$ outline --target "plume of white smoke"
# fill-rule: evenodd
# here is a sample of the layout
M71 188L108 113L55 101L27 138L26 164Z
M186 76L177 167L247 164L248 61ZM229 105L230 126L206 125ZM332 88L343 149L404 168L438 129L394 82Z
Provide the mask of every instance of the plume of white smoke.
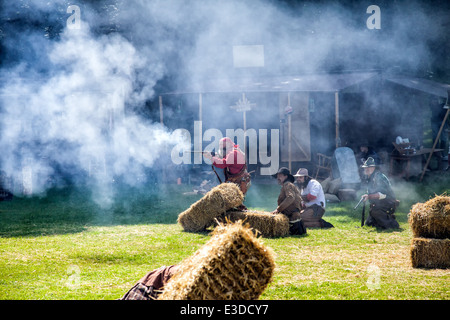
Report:
M99 2L105 10L99 13L87 4L81 6L81 29L65 29L59 39L50 40L38 34L40 30L23 30L16 39L5 37L5 46L20 54L19 63L0 72L6 81L0 85L0 164L3 171L17 178L32 176L32 190L39 193L46 190L49 177L56 172L63 172L75 180L84 174L91 176L99 190L109 190L111 177L119 177L131 185L139 182L146 168L155 168L159 155L170 154L170 145L181 144L168 129L127 111L144 105L147 100L154 98L156 82L165 76L173 76L173 86L195 86L196 82L205 82L209 78L231 78L244 74L247 70L233 67L232 48L237 45L264 45L264 67L250 72L273 75L310 73L319 71L385 68L402 64L407 69L422 69L429 58L426 42L428 38L437 39L442 35L431 14L432 10L414 2L391 4L385 1L380 5L382 18L381 30L366 29L367 5L358 5L354 8L338 4L305 2L291 8L279 2L266 0L242 1L214 1L162 0L142 1L106 0ZM49 3L36 0L3 3L4 14L14 17L18 4L31 6L36 13L35 19L46 16L65 22L68 2L61 1L63 10L57 9ZM228 118L229 109L205 104L204 109L220 120ZM102 14L108 14L117 26L116 32L100 35L98 31L106 20ZM267 123L268 114L252 112L253 122ZM25 43L30 48L23 51L13 49ZM112 197L112 191L104 192L106 200ZM272 117L277 118L278 112L275 107ZM182 128L193 124L179 123ZM240 126L233 123L229 130Z
M94 37L90 31L88 24L84 23L79 30L66 30L62 33L60 41L53 43L47 51L49 64L50 76L31 75L32 70L21 65L7 72L11 78L1 88L0 148L2 152L1 169L17 181L24 181L25 193L44 193L56 169L74 179L83 175L88 176L94 181L95 198L102 204L109 204L113 196L112 182L115 177L119 177L128 185L135 185L145 180L144 170L153 166L161 154L166 152L167 147L178 142L176 137L164 127L126 111L126 105L143 105L154 94L153 87L162 74L153 70L144 84L136 83L137 73L148 68L148 61L131 43L118 34L113 34Z

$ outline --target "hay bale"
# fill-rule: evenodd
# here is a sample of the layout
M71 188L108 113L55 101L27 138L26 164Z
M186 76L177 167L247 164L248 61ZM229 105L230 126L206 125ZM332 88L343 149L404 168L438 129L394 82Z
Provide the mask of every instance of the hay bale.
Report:
M273 253L261 243L249 227L239 223L220 225L214 229L212 238L200 249L181 263L177 272L167 283L162 294L158 299L165 300L227 300L232 299L249 300L258 299L272 278L275 266Z
M450 268L450 239L436 239L416 238L412 238L411 244L410 255L413 268Z
M262 236L267 237L281 237L289 235L289 219L283 214L273 214L268 212L258 211L234 211L232 210L227 212L223 215L219 221L226 223L227 220L233 222L241 220L248 224L251 228L258 231Z
M233 183L223 183L213 188L208 192L199 200L190 206L191 207L178 215L178 223L180 223L185 231L196 232L203 230L214 223L214 219L229 210L242 204L244 200L244 197L239 187Z
M413 205L409 214L409 221L414 237L432 238L441 239L450 238L450 196L437 196L424 203L417 203Z

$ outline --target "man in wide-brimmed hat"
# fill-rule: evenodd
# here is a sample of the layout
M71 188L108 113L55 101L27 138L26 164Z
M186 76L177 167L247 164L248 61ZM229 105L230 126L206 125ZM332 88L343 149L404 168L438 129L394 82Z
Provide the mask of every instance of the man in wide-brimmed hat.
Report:
M325 197L321 184L310 176L306 168L300 168L294 176L296 179L301 191L301 196L304 208L301 212L301 217L305 226L312 228L330 228L334 226L322 219L325 212L325 208L326 204Z
M278 170L278 172L272 176L277 179L278 183L282 186L278 199L277 203L278 203L277 209L272 212L274 214L278 214L280 213L285 215L289 218L290 226L290 234L302 234L306 232L302 221L300 216L301 206L301 196L300 192L294 184L295 179L290 172L288 168L283 167Z
M363 165L366 160L370 157L372 157L377 165L381 165L381 160L377 153L375 151L370 145L367 140L363 139L359 144L359 150L360 152L355 156L358 163L358 165ZM364 177L364 169L360 167L359 172L361 179L365 178Z
M362 196L364 202L369 200L370 206L369 216L365 222L366 225L378 227L383 229L396 228L400 228L394 214L398 203L396 199L389 180L378 168L373 158L369 157L361 167L364 169L364 173L368 178L367 193Z

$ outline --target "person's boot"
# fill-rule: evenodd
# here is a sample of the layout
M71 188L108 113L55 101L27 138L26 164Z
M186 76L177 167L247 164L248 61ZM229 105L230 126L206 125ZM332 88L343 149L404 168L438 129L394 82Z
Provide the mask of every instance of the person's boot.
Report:
M320 221L321 224L321 228L334 228L334 226L330 223L322 219Z

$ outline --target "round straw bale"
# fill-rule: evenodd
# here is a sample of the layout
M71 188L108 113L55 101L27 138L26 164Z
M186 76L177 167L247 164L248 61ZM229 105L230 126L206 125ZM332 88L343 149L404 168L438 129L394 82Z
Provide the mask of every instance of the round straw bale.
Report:
M272 278L275 266L273 254L271 250L263 245L250 228L239 222L234 224L220 225L216 227L210 240L201 248L181 263L177 272L167 283L159 299L166 300L227 300L231 299L248 300L258 299L269 283Z
M222 216L220 221L226 223L227 220L234 222L241 220L247 224L253 229L257 231L264 237L281 237L289 235L289 220L286 215L280 214L273 214L269 212L251 210L247 211L237 211L229 210Z
M441 239L450 238L450 196L437 196L424 203L417 203L413 205L409 214L409 221L414 237L432 238Z
M228 210L243 204L244 197L239 187L233 183L223 183L213 188L208 192L199 200L190 206L191 207L178 215L178 223L180 223L185 231L196 232L203 230L214 223L214 219Z
M410 254L412 266L415 268L450 268L450 239L438 239L416 238L412 238L411 245Z

